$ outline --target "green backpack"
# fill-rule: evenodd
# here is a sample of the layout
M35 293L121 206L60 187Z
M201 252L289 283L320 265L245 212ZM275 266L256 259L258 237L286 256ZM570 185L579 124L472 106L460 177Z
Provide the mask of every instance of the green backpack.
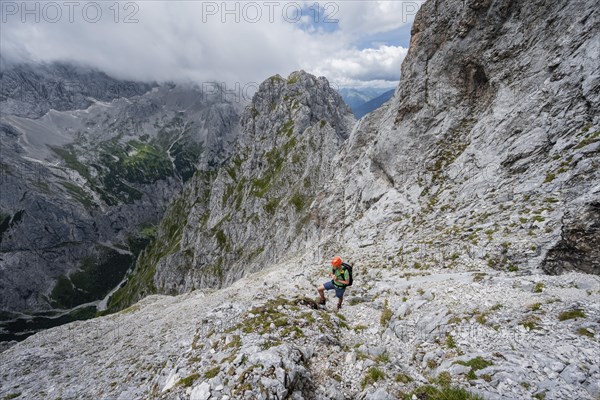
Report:
M349 284L345 286L352 286L353 282L353 267L350 265L346 263L342 263L343 271L344 269L347 270L349 273Z

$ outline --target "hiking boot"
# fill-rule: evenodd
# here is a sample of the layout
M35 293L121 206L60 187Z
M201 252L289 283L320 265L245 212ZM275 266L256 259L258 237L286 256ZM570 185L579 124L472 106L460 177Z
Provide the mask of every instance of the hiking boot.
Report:
M319 305L323 305L323 307L326 303L326 299L320 299L318 303Z
M337 305L337 311L340 311L342 307L342 305L343 304L339 303Z

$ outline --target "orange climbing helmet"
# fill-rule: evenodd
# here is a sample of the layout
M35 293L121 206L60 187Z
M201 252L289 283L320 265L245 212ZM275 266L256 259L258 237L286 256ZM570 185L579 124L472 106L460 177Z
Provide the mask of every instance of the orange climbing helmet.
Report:
M339 256L335 256L332 260L331 262L332 266L336 266L335 267L342 265L342 260Z

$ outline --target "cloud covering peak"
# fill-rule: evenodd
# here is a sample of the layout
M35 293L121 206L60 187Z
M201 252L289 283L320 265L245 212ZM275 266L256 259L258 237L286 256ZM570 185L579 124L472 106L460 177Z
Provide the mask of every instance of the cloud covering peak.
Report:
M2 32L0 42L3 57L9 60L42 62L63 61L92 66L118 78L152 81L192 81L198 83L212 81L244 84L258 82L277 73L284 75L299 69L325 76L336 86L393 86L399 78L400 65L408 50L397 43L408 38L393 37L401 27L411 23L422 1L357 1L321 2L233 1L223 2L201 1L86 2L12 2L3 0L1 4ZM378 41L364 44L365 38L376 35Z

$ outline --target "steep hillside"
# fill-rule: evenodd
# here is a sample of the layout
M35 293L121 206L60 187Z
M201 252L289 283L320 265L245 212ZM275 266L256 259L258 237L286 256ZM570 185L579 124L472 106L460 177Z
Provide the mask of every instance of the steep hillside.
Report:
M87 107L65 111L51 110L39 118L19 116L8 104L22 98L4 100L0 126L2 145L0 213L0 236L2 267L0 271L0 309L5 312L1 317L14 331L11 320L21 312L29 314L49 310L67 310L80 305L99 301L120 282L140 251L155 235L155 226L161 219L170 200L192 176L197 168L218 165L228 157L228 150L239 132L239 117L243 104L231 104L218 94L205 95L199 88L182 85L161 85L140 96L120 97L104 102L88 97L84 103L73 100L80 97L71 92L73 103L65 103L49 94L49 106L59 101L61 108ZM10 77L20 76L27 87L50 84L45 77L33 74L30 66L17 66L3 74L3 86ZM67 66L44 66L44 72L53 71L81 87L98 74L97 83L103 83L104 74L88 70L82 80L76 72L69 76ZM21 114L30 115L26 106L17 107ZM24 99L40 106L38 98Z
M479 394L481 399L596 399L600 392L600 381L598 336L600 332L600 278L575 272L558 277L543 275L521 277L496 271L486 273L445 271L408 272L378 264L360 268L354 286L347 291L346 305L339 314L334 312L335 300L331 294L327 310L314 308L315 286L326 279L328 268L321 268L317 259L291 258L286 263L243 278L227 288L216 290L203 289L179 296L150 296L120 313L46 330L0 353L0 397L35 399L119 398L126 399L270 399L274 398L404 400L437 398L454 400L467 399L466 392ZM308 265L291 275L289 265Z
M287 79L275 76L263 82L241 119L242 131L231 158L221 169L199 170L181 195L174 200L159 228L156 240L141 256L126 286L115 293L110 303L112 309L123 307L150 293L182 293L196 288L219 287L229 284L246 274L278 261L283 262L292 254L306 251L307 237L314 234L310 229L308 208L331 174L332 162L342 142L348 135L354 120L348 108L324 78L318 78L301 71L291 74Z

